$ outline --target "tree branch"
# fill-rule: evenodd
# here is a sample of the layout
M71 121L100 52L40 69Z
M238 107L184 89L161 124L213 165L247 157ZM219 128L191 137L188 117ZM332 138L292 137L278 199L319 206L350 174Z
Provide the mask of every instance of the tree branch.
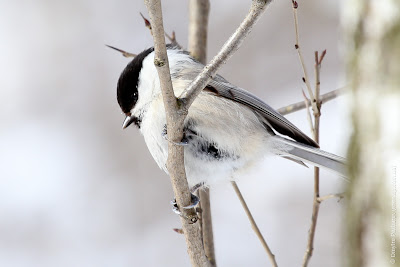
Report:
M323 196L318 198L317 201L322 202L329 199L334 198L338 198L338 203L343 197L344 199L345 194L343 193L340 193L336 194L331 194Z
M313 247L316 228L319 211L321 201L320 196L319 182L320 174L318 167L314 167L314 198L313 203L311 223L308 237L307 248L304 255L302 267L307 267L310 260L313 252ZM318 57L318 53L316 50L315 55L315 105L316 109L314 111L314 128L313 126L314 140L319 144L319 138L320 118L321 114L320 111L321 107L320 94L320 74L321 64L324 57L326 53L325 49L320 57Z
M306 104L304 100L284 107L280 108L277 110L280 114L285 115L296 112L303 109L307 107L307 105L311 105L311 101L307 98L307 104ZM344 88L337 89L330 92L324 94L320 96L320 99L321 105L327 102L336 98L344 93L347 87L342 87Z
M313 94L309 79L305 65L299 42L298 20L297 13L298 3L296 2L298 1L292 0L293 14L294 18L295 36L296 43L295 44L295 48L298 54L299 60L300 61L303 72L303 81L306 85L306 87L310 96L312 108L315 113L317 109L317 108L314 101L315 99L314 94Z
M207 84L213 75L215 75L217 71L233 54L239 48L241 44L253 27L265 10L268 5L272 0L253 0L251 7L247 15L243 21L235 32L227 41L223 46L219 52L203 70L188 87L181 95L180 97L185 103L188 109L192 103L197 96L204 88Z
M207 40L208 26L208 18L210 5L209 0L189 0L189 29L188 46L188 50L195 59L204 64L206 63Z
M173 144L182 140L184 120L190 106L209 80L217 71L239 47L267 6L273 0L253 0L249 13L239 27L222 48L218 54L203 70L182 94L179 100L175 98L170 75L169 66L165 43L164 33L160 0L144 0L149 13L154 41L155 56L154 61L160 79L160 83L166 112L168 137L171 141L168 146L168 157L167 166L170 176L177 203L181 207L189 205L191 200L187 182L184 164L183 147ZM196 221L197 217L193 209L187 210L182 209L184 219L182 219L182 228L185 235L189 256L193 266L209 266L209 263L205 255L198 226L190 223Z
M257 225L240 191L236 182L232 181L231 183L245 211L248 218L253 229L263 246L266 251L271 263L274 267L278 266L274 255L266 242Z
M158 72L164 102L167 121L167 130L169 140L179 142L183 136L183 123L185 118L185 114L180 113L178 103L174 93L171 80L165 41L161 5L160 0L144 0L148 10L151 22L154 41L155 54L154 63ZM168 154L167 167L170 177L176 200L179 207L183 207L188 206L191 202L191 198L185 172L183 146L176 145L172 142L169 142L168 149ZM183 213L181 220L190 259L193 266L210 266L204 252L201 235L198 225L193 223L198 220L194 209L187 210L181 209Z
M206 64L207 45L208 23L209 10L210 6L209 0L189 0L189 23L188 50L192 56L200 62ZM216 266L216 261L214 245L213 230L210 197L210 192L208 188L197 190L200 198L200 222L204 248L207 257L211 266Z

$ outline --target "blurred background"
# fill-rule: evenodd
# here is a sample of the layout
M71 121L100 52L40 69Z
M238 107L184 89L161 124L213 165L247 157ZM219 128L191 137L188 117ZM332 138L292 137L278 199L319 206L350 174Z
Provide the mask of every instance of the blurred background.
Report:
M116 101L116 82L128 60L104 45L109 44L136 54L152 45L152 39L138 12L148 15L142 1L110 1L78 0L66 1L26 0L14 1L0 0L0 242L0 266L189 266L184 237L171 230L180 226L180 218L171 211L170 201L173 195L168 177L155 164L138 130L132 126L123 131L121 127L124 118ZM265 158L251 173L237 182L280 266L300 266L306 246L313 199L313 170L276 157ZM302 73L294 46L294 30L291 4L290 0L273 2L240 49L219 72L229 81L254 93L273 107L278 108L302 100ZM212 209L217 262L218 266L269 266L269 261L253 231L231 185L227 183L211 189ZM321 70L321 92L325 93L345 85L343 63L340 48L340 1L326 1L306 0L299 3L300 40L309 74L313 74L314 51L328 49ZM329 200L322 203L317 228L314 253L309 266L339 266L341 262L341 232L344 201ZM208 59L212 58L245 16L251 1L211 1ZM345 157L349 129L345 96L341 97L322 106L321 129L321 148ZM175 30L179 43L187 47L187 1L171 0L163 3L165 30L170 33ZM342 192L345 184L342 179L331 173L322 171L321 195ZM311 134L304 110L288 116L291 121L306 133Z

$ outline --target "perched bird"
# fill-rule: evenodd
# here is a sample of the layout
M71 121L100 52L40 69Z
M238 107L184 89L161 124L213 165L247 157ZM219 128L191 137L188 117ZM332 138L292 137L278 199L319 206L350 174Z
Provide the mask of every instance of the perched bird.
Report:
M316 142L310 138L280 114L256 96L230 83L221 76L215 75L201 92L190 107L184 126L184 145L185 167L189 186L193 189L199 185L210 186L221 181L230 181L245 171L255 163L268 154L273 154L290 159L300 164L309 163L316 166L326 168L345 176L345 159L321 150ZM149 151L160 168L168 173L166 166L168 151L168 141L166 137L166 118L158 74L154 64L154 48L149 48L137 55L126 67L120 76L117 88L117 100L126 117L123 124L123 129L132 124L137 126L143 135ZM167 49L172 82L175 94L179 96L203 69L204 65L195 60L187 52L172 46L168 44Z

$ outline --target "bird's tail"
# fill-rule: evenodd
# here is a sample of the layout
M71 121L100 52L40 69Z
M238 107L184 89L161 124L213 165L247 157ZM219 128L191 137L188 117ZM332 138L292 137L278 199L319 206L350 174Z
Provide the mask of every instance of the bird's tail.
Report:
M292 159L296 161L304 162L309 163L317 167L321 167L326 168L333 171L337 173L346 179L346 160L341 157L327 152L311 146L289 140L280 136L274 136L274 144L279 151L280 151L279 155L286 158Z

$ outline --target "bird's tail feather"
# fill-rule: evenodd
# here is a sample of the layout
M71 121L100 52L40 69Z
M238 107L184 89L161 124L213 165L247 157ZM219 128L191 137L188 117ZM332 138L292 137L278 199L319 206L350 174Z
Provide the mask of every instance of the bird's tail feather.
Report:
M333 171L337 173L346 179L346 160L341 157L327 152L314 147L303 144L289 140L280 136L274 136L274 143L279 147L281 152L280 156L306 162L311 164L317 167L321 167L326 168Z

